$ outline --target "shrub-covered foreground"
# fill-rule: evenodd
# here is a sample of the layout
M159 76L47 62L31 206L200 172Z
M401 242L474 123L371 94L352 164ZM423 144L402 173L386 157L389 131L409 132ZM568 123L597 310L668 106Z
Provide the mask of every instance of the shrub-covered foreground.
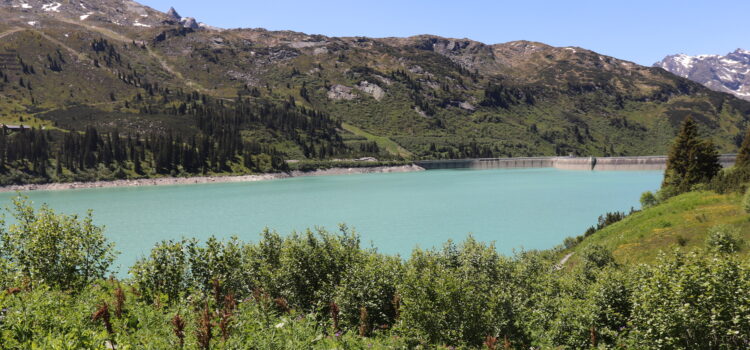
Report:
M667 348L734 349L750 347L750 266L728 250L708 248L700 252L663 254L655 264L635 267L617 266L610 252L599 246L590 246L580 252L580 262L572 269L558 269L555 252L524 252L511 257L500 256L493 245L481 243L470 237L460 244L448 242L441 249L415 250L408 259L381 254L374 250L361 248L358 235L343 226L337 234L321 230L285 236L265 231L257 243L211 239L204 243L191 240L162 242L130 269L130 278L120 281L105 276L112 260L113 248L89 220L57 215L47 208L35 212L24 200L17 200L14 211L18 224L0 230L0 340L1 349L113 348L120 349L185 349L420 348L488 348L492 349L565 348Z

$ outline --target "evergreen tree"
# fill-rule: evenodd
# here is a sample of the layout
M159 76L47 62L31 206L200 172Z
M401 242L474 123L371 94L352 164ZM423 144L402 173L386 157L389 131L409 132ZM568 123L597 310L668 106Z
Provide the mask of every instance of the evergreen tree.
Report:
M668 156L666 169L662 187L671 187L678 193L689 191L692 186L699 183L707 182L717 174L721 167L718 161L719 157L718 152L712 142L700 139L698 134L697 125L691 117L687 117L683 122L680 132L674 142Z
M750 128L748 128L745 137L741 146L738 153L735 166L739 168L745 168L750 167Z

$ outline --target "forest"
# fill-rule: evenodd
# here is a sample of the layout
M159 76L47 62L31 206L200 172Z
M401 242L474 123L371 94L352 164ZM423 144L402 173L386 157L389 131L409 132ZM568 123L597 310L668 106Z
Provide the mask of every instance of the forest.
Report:
M275 146L282 141L299 148L306 159L328 159L335 156L378 155L380 151L375 143L360 143L357 149L345 144L339 132L340 123L318 111L295 106L293 102L279 104L239 97L235 100L225 101L194 93L188 94L166 90L160 90L160 95L145 99L139 95L135 97L132 107L139 106L139 113L145 115L164 116L190 126L181 128L145 130L139 127L132 127L125 131L105 123L103 129L91 124L81 131L76 130L29 128L11 129L4 125L0 131L0 185L32 183L107 180L150 177L256 173L288 171L287 154ZM75 111L54 114L56 122L63 126L76 118ZM249 130L267 130L273 137L255 137L247 134Z

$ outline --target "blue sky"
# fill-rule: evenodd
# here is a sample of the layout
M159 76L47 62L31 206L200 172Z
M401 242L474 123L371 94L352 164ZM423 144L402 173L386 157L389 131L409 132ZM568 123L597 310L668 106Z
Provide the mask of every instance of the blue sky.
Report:
M183 17L195 17L201 22L225 28L248 27L260 27L272 30L291 30L333 36L364 36L377 37L434 34L447 37L468 38L487 43L498 43L521 39L538 41L557 46L578 46L648 66L669 54L679 53L694 54L724 54L741 47L750 50L750 1L638 0L515 0L470 0L456 1L434 0L379 0L375 1L339 0L306 1L298 0L245 1L231 0L142 0L141 2L163 12L173 5Z

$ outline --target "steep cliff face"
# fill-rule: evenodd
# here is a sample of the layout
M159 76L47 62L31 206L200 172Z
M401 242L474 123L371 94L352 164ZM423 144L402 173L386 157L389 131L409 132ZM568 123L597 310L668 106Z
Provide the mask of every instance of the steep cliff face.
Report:
M739 49L726 55L708 55L690 56L683 54L668 56L661 61L654 64L654 66L662 68L675 74L703 84L713 90L732 94L746 100L750 100L750 50Z

